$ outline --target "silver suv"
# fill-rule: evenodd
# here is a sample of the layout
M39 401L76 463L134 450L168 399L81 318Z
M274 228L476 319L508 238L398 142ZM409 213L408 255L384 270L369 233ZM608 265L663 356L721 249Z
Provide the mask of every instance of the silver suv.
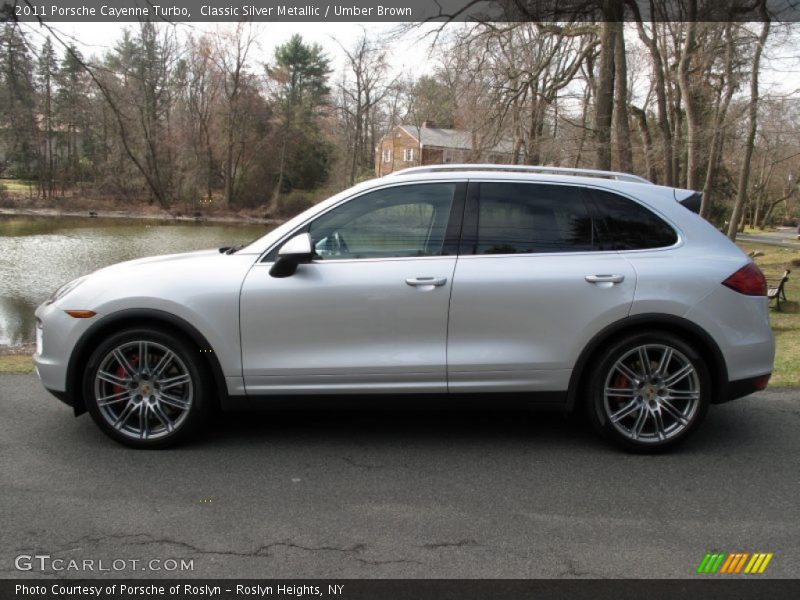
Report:
M763 275L747 256L696 213L701 197L695 192L658 186L623 173L493 165L451 165L413 168L355 186L319 204L245 247L147 258L111 266L64 285L38 311L36 369L45 387L80 413L88 411L102 430L118 441L136 447L165 447L187 438L217 406L223 409L298 405L312 397L332 407L339 400L359 398L374 406L392 395L431 404L443 399L453 405L476 397L494 403L507 399L566 410L585 410L594 426L610 441L637 452L663 450L686 438L699 424L710 406L765 388L775 358Z

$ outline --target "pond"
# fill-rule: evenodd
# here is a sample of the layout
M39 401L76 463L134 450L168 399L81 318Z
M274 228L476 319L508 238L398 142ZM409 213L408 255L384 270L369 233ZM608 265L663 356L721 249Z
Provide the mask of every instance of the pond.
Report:
M264 235L270 226L253 224L164 221L137 219L113 219L70 217L38 217L0 216L0 345L16 345L34 341L34 309L63 283L107 265L136 258L240 244Z

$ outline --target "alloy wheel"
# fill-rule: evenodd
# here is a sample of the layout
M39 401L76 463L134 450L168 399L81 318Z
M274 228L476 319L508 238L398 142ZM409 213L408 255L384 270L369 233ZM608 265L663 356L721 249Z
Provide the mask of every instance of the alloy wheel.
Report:
M603 393L605 415L614 428L626 438L637 443L652 444L663 442L678 435L691 425L700 404L701 385L697 369L683 353L671 346L660 344L647 344L637 346L623 354L612 366L606 378Z
M192 407L194 392L192 378L184 362L170 348L152 341L136 340L123 343L113 348L101 361L94 377L94 392L97 406L102 417L113 428L126 437L138 440L152 440L167 437L182 426Z

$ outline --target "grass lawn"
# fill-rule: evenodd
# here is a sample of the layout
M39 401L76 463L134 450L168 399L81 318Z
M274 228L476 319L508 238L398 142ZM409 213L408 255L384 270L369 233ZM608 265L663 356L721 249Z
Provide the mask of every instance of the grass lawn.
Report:
M0 190L5 190L11 192L28 192L32 189L36 190L35 184L29 181L16 179L0 179Z
M31 355L0 355L0 373L26 373L33 372L33 365Z
M763 229L747 226L745 226L743 233L749 235L756 235L768 232L776 231L776 227L767 227Z
M778 279L786 268L793 271L785 287L788 302L782 304L780 313L774 308L770 310L771 323L776 340L776 353L775 368L769 385L780 386L800 386L800 266L794 267L790 264L792 260L800 260L800 250L767 245L741 242L739 246L747 252L754 250L763 251L763 256L756 257L755 261L769 279Z
M739 244L746 252L757 250L764 254L754 260L769 278L778 278L786 268L790 268L793 272L785 288L789 301L782 304L781 312L770 309L771 324L776 338L776 354L775 367L770 385L800 387L800 266L793 268L790 264L792 260L800 260L800 250L743 242ZM32 372L33 366L29 355L0 355L0 373L23 373Z

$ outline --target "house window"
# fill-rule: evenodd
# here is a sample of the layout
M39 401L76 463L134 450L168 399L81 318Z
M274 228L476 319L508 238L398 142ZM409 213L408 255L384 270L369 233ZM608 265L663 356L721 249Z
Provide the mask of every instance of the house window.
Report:
M406 162L410 162L414 161L414 157L415 153L413 148L407 148L405 149L404 150L404 161Z
M383 149L382 158L383 162L386 163L390 163L392 159L392 153L391 148L385 148L387 149Z

